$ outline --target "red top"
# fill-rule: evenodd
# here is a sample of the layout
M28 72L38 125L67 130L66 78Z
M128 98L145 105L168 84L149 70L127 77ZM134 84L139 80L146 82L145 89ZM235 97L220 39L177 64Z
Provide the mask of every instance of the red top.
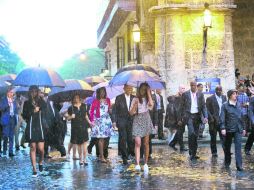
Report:
M90 118L91 122L93 122L95 118L100 118L100 101L97 99L95 99L92 104L90 110ZM108 112L111 104L110 103L110 99L108 98L106 98L106 101L108 105ZM96 112L94 115L94 110L96 110Z

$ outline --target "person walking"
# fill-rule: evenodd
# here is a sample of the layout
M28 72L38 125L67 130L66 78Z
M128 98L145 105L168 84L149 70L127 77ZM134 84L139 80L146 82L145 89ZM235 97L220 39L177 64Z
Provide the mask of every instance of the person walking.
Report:
M157 103L156 107L158 114L158 139L164 140L162 139L164 139L163 124L165 110L164 107L164 103L163 98L161 94L161 90L159 89L157 89L155 94L156 98L156 103Z
M0 103L1 119L1 123L3 130L3 155L6 156L7 148L7 144L9 140L9 157L11 157L15 156L13 152L13 148L14 138L15 128L17 124L17 119L18 111L17 104L14 98L14 90L11 86L10 88L8 88L6 96L1 99Z
M140 163L140 156L141 138L143 138L144 146L144 156L145 154L144 163L144 172L146 173L150 172L147 164L149 155L149 136L152 132L153 123L152 122L150 117L149 112L153 107L153 101L151 95L151 91L149 85L146 83L142 83L138 89L137 93L137 97L132 101L130 112L131 115L134 115L133 126L133 133L132 133L135 140L135 154L136 164L135 168L136 172L141 170Z
M249 108L249 112L250 126L248 138L245 145L245 154L248 156L252 154L250 152L253 145L254 139L254 97L251 97L250 99Z
M88 117L86 105L82 102L80 96L77 94L73 96L72 101L72 105L68 108L68 112L66 116L67 120L71 120L71 136L70 145L68 148L68 154L69 156L72 145L77 145L80 163L80 165L88 165L87 160L86 162L87 150L87 144L89 139L88 134L88 130L89 124L92 125L92 124Z
M134 142L132 136L132 132L133 116L130 115L129 112L131 104L134 98L133 94L132 96L133 87L132 87L128 85L124 85L124 93L116 97L115 102L114 108L113 109L112 120L114 128L118 128L119 136L119 146L121 155L123 160L123 164L125 165L129 162L127 162L129 156L134 156Z
M210 144L211 151L212 155L214 158L218 157L217 150L216 141L217 137L217 133L219 133L219 135L223 149L224 149L224 139L221 133L220 126L220 115L222 106L227 100L226 96L222 94L222 88L221 86L217 86L215 89L215 94L207 98L206 103L208 115L209 132L211 137Z
M45 131L45 118L43 113L46 109L46 103L39 95L39 90L37 86L30 86L29 89L29 99L24 102L23 110L22 115L27 124L26 130L25 132L26 138L25 136L26 141L30 144L30 157L32 164L33 170L32 177L37 177L36 162L36 153L38 148L39 154L39 171L42 172L43 170L44 151Z
M204 118L202 122L207 123L207 113L204 96L203 93L198 92L197 89L197 84L195 81L191 81L193 82L190 82L190 90L185 92L182 97L183 99L184 119L183 119L185 124L187 124L188 128L188 136L189 152L190 158L193 162L200 158L196 155L198 146L197 140L199 133L199 127L202 121L202 114Z
M93 102L90 109L90 117L92 124L92 126L91 137L96 138L98 139L99 151L100 155L99 157L99 161L103 163L107 163L107 161L104 156L104 149L106 140L114 134L113 132L112 123L109 112L111 105L110 100L111 99L107 98L107 95L105 87L103 87L96 90L96 98Z
M246 133L244 123L240 106L237 101L237 90L229 90L227 93L228 101L224 103L221 109L220 120L220 129L223 136L225 136L224 150L225 158L225 167L228 169L231 163L231 148L232 140L234 137L236 166L238 171L243 171L242 162L241 146L242 138L242 134L244 137Z

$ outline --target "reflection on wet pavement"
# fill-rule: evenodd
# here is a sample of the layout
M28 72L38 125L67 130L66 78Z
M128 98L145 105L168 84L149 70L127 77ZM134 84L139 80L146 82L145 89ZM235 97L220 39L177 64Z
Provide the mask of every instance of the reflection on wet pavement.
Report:
M97 162L96 156L89 155L88 160L89 166L80 166L78 160L68 162L55 156L55 158L46 161L45 166L45 171L36 178L31 178L31 168L28 150L21 150L14 159L4 158L0 158L0 189L220 189L233 189L254 188L254 156L248 157L243 156L244 162L244 172L237 172L235 166L233 154L231 169L227 170L223 167L223 151L219 148L219 156L216 160L211 158L210 149L208 145L203 145L199 150L199 154L200 158L197 163L193 163L189 160L187 152L185 154L181 154L172 150L166 145L154 146L153 151L153 158L149 162L149 166L150 170L149 175L144 175L143 172L136 173L134 169L134 162L126 166L122 165L120 157L117 156L117 149L116 145L111 145L114 146L110 150L110 163L104 164Z

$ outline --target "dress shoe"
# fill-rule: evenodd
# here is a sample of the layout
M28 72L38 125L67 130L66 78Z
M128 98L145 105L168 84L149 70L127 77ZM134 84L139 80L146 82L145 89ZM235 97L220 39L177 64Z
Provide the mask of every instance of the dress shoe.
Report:
M21 144L21 147L25 149L27 147L23 144Z
M123 159L123 165L127 165L128 163L127 159Z
M38 173L34 171L32 174L32 178L33 176L34 178L38 176L37 174Z
M251 156L250 151L246 150L245 153L245 155L250 156L250 154Z
M237 167L237 171L243 171L243 168L241 167Z
M212 157L215 158L219 157L218 156L218 154L216 153L212 153Z
M14 157L15 155L16 154L10 153L9 152L9 157Z
M39 171L42 172L43 170L43 165L41 164L39 164Z
M188 149L186 148L181 148L180 151L183 152L188 151Z
M170 147L175 151L179 150L174 146L176 145L169 144Z
M19 151L20 150L19 146L16 146L16 151Z

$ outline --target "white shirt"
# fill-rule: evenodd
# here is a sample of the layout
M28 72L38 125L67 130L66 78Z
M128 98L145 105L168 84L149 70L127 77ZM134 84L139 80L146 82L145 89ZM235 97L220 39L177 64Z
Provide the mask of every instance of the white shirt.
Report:
M14 115L14 111L13 100L10 98L6 98L8 99L8 103L10 107L10 115L13 116Z
M55 112L53 104L53 101L50 101L50 105L54 115L55 117Z
M198 113L198 107L197 98L196 91L194 94L191 90L190 92L191 98L191 113L193 114Z
M221 112L222 102L222 96L220 96L220 97L215 94L215 96L219 106L219 116Z
M125 94L126 103L128 111L129 111L130 107L130 95L127 95Z

